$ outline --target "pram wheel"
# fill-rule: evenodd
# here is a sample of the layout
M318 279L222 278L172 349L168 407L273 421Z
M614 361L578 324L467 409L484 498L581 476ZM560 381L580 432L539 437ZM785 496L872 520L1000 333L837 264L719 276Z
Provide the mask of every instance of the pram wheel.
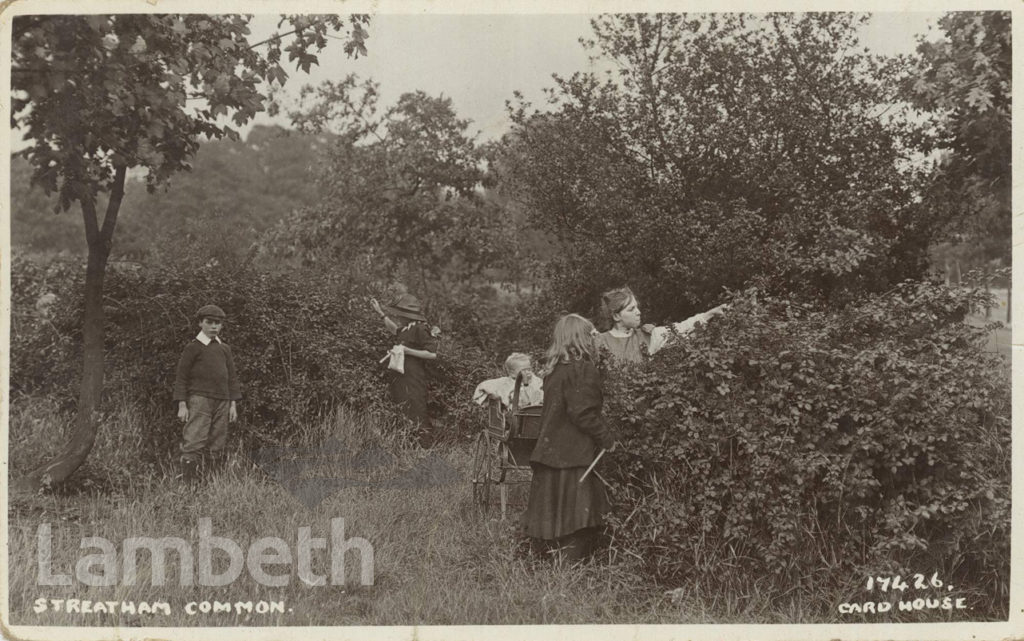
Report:
M505 519L509 503L510 485L529 484L532 473L529 461L539 435L542 410L540 405L518 406L522 375L517 377L512 399L512 406L516 410L509 410L496 398L491 398L487 406L487 422L473 445L473 465L472 470L473 498L483 514L488 514L492 497L492 486L496 486L501 508L501 519Z
M493 478L494 459L495 455L493 451L494 447L487 432L483 431L478 436L475 444L472 474L473 492L474 502L485 512L489 509L491 485L497 480Z

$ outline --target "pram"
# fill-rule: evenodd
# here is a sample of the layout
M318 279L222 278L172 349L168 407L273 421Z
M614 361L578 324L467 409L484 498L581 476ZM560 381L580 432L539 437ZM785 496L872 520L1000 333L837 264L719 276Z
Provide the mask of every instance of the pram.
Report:
M505 518L508 501L508 489L511 484L529 483L531 478L529 459L539 436L542 405L532 405L519 408L520 388L522 384L522 373L516 379L510 408L506 410L499 399L490 399L486 407L487 420L484 428L475 441L472 480L474 501L485 512L490 509L492 498L492 486L497 486L500 498L501 518Z

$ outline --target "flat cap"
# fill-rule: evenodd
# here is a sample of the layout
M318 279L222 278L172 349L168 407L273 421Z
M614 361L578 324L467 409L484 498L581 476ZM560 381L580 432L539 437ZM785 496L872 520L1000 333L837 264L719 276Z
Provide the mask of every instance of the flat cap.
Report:
M226 316L224 312L220 307L210 304L212 305L206 305L202 307L196 312L196 316L198 319L207 318L214 318L223 320Z

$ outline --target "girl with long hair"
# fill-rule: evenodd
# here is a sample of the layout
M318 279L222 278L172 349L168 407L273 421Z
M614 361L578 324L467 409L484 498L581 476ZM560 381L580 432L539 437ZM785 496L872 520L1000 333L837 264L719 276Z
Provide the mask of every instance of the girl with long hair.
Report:
M523 518L524 531L542 548L559 548L567 561L582 560L593 551L610 506L604 486L593 472L584 478L584 473L601 449L612 449L614 438L602 415L602 377L596 363L595 329L590 321L576 314L569 314L556 322L551 343L546 355L544 386L544 400L539 437L530 462L533 472L527 509Z

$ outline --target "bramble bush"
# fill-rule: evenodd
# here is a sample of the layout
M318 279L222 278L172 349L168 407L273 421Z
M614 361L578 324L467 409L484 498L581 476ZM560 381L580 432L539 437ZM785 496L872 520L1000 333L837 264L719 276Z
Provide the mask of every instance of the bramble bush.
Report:
M229 314L222 338L232 347L244 396L240 404L240 430L247 441L282 443L301 426L322 419L340 405L390 416L397 412L387 398L386 367L378 362L393 343L378 316L370 310L366 291L325 285L314 278L265 274L247 265L230 269L216 263L192 267L114 263L108 274L104 299L107 320L104 407L125 401L138 404L152 420L152 452L171 452L181 433L171 398L175 368L182 349L199 331L193 313L203 304L215 302ZM16 258L12 269L14 320L12 328L11 377L13 392L55 398L69 414L74 408L81 367L81 271L77 264L55 263L45 266ZM435 432L428 440L455 440L477 429L480 418L470 404L474 384L488 375L491 358L479 349L462 347L449 336L441 336L438 360L431 363L431 404ZM45 318L34 309L35 302L44 292L58 295Z
M768 297L752 289L736 295L731 310L685 340L677 340L643 365L609 372L606 411L619 427L622 445L605 464L616 504L614 545L624 554L642 559L646 572L667 584L727 582L748 587L774 577L782 584L822 589L821 581L879 573L937 572L959 586L972 586L995 603L1006 602L1009 574L1010 480L1010 390L1008 369L1000 359L982 351L986 330L963 323L966 314L988 301L985 293L952 289L933 283L907 282L839 310Z
M611 372L606 385L606 412L619 429L623 446L599 466L615 501L613 549L641 562L640 572L668 586L694 582L728 589L771 582L836 593L843 578L936 570L947 580L1005 603L1009 573L1010 387L1005 363L981 350L987 331L962 322L966 314L986 303L986 294L910 281L840 309L771 297L752 289L734 296L731 311L639 366ZM392 343L360 291L327 287L313 279L263 274L251 268L132 266L118 263L108 273L106 410L128 401L153 418L146 455L172 452L180 432L170 399L175 364L183 346L198 330L191 316L200 305L214 300L230 314L224 338L234 348L245 395L241 408L242 443L284 443L295 432L343 404L358 411L389 413L383 367L377 362ZM80 364L80 268L59 262L43 267L16 258L12 270L12 393L59 400L71 412ZM499 373L500 355L463 345L481 338L445 333L433 369L431 404L436 440L459 440L479 430L482 414L469 400L476 382ZM527 325L545 326L549 308L515 315ZM46 317L32 309L40 294L58 294Z

